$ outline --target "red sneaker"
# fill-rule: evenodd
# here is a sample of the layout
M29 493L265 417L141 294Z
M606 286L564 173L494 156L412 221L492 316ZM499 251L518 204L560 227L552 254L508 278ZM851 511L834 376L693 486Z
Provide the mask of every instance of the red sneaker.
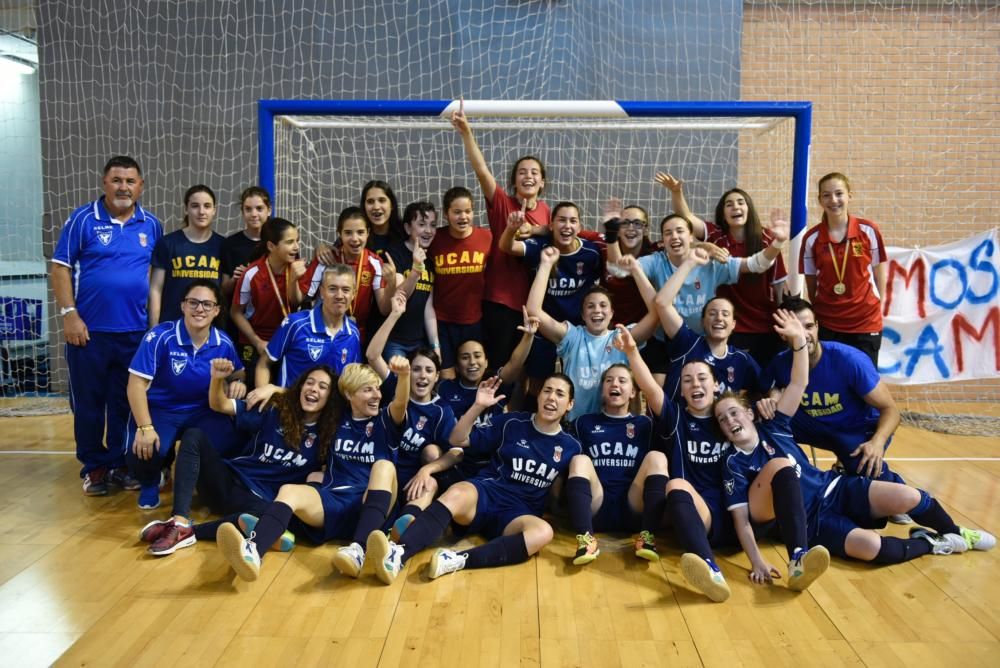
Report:
M142 542L153 543L160 539L174 523L173 518L166 520L155 520L147 524L141 529L139 538Z
M154 542L148 549L149 553L155 556L163 556L171 554L179 549L194 545L197 541L192 526L179 524L172 521L170 526L159 539Z

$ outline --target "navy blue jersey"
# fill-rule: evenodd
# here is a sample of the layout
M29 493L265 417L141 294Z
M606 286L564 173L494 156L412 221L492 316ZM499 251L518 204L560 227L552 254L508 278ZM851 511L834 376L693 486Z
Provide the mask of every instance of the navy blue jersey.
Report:
M808 382L799 407L791 422L792 432L797 440L837 452L854 449L876 430L880 412L865 402L864 397L880 383L880 375L868 357L853 347L835 342L822 341L822 354L816 366L810 369ZM786 350L775 357L764 372L762 380L767 388L773 387L784 388L789 384L792 359L791 351Z
M242 481L249 490L261 498L270 501L274 499L282 484L297 484L304 483L308 475L320 468L320 445L317 441L317 428L315 424L306 424L302 439L297 448L290 447L285 439L277 409L272 408L262 412L247 409L244 401L235 401L236 410L235 423L238 430L250 437L240 455L224 461Z
M331 445L322 486L332 488L356 486L367 486L371 469L376 461L386 459L394 462L401 434L400 427L394 423L387 407L380 410L378 414L369 418L352 418L349 409L343 417Z
M610 416L604 413L590 413L578 417L573 424L576 437L580 442L585 454L590 457L607 497L614 497L616 491L627 489L634 479L643 459L650 449L652 436L652 420L647 416L628 415L620 417Z
M231 340L226 334L215 328L211 328L207 341L199 348L195 349L183 320L160 323L151 329L143 338L129 366L130 373L149 380L150 384L146 394L149 407L179 412L192 411L208 407L208 391L211 379L211 361L215 358L229 359L237 370L243 368L242 362Z
M556 321L566 321L576 325L582 325L581 310L584 293L601 279L604 269L604 261L599 248L590 240L580 239L581 245L576 251L560 255L549 278L542 309ZM552 244L548 237L531 237L524 240L526 264L533 269L537 269L540 263L541 251Z
M324 364L332 367L339 375L348 363L362 362L360 334L355 322L349 317L344 317L341 327L331 335L327 330L322 316L322 302L310 310L295 312L285 318L267 345L267 355L272 362L280 362L277 384L284 388L292 385L302 372L315 365Z
M466 449L470 454L491 456L490 465L480 472L479 478L497 480L510 490L511 495L516 496L539 515L543 512L549 487L559 475L567 471L572 457L583 452L580 443L564 431L554 434L547 434L538 430L533 423L532 414L520 412L504 414L494 419L491 424L475 427L470 435L470 444Z
M152 252L163 233L161 224L155 217L137 204L131 218L123 222L113 219L105 207L103 197L75 210L66 221L52 257L52 262L71 268L75 304L89 331L100 332L126 332L145 331L148 325L147 304L149 289L149 268Z
M422 464L420 457L423 448L432 444L439 446L444 452L451 448L448 439L456 423L456 419L450 407L435 394L429 402L418 402L412 399L408 403L396 458L397 478L401 484L413 476ZM383 399L394 396L399 377L391 372L382 385Z
M755 392L762 390L760 366L749 354L732 346L728 346L726 355L720 358L713 354L705 338L692 330L685 324L683 324L669 344L670 363L664 388L665 397L675 401L682 401L680 394L680 379L683 366L692 361L704 361L709 365L719 386L719 392L744 390Z
M222 249L225 238L220 234L213 232L208 240L201 242L194 242L188 239L183 230L178 230L164 236L156 243L151 260L151 267L164 270L165 274L162 292L159 318L160 322L182 318L181 302L189 284L196 279L209 279L221 285L221 261Z
M680 404L664 399L659 419L661 430L670 441L670 477L687 480L709 504L716 503L716 508L721 509L723 460L731 448L730 442L717 434L713 416L700 417L692 415Z
M440 381L437 388L440 399L451 408L456 419L460 419L474 404L478 386L468 387L457 378L449 380ZM489 455L477 456L473 452L465 451L462 459L456 467L468 478L479 473L490 461ZM497 418L504 415L507 399L505 399L481 413L474 423L474 427L489 426ZM513 384L503 383L496 393L509 397L514 389ZM492 377L488 372L485 378Z
M749 487L764 465L772 459L781 457L788 458L793 464L800 481L807 517L815 517L821 502L839 476L833 471L822 471L813 466L792 436L789 416L778 413L774 419L757 424L759 442L749 453L734 448L725 460L724 483L726 506L729 510L748 504Z

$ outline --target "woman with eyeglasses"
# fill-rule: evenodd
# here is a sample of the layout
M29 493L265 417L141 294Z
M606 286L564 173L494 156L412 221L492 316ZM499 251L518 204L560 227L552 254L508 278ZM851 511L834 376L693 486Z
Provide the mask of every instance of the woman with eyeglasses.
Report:
M138 505L143 511L159 507L160 472L167 454L185 429L198 426L223 454L227 453L234 436L232 422L228 417L212 410L207 402L213 358L224 358L232 361L235 371L228 380L233 381L243 378L242 363L233 342L224 332L214 326L214 320L220 315L221 289L213 279L199 278L189 284L180 305L183 316L180 320L164 322L152 328L144 337L130 365L127 395L131 411L125 443L126 457L131 473L138 479L140 486ZM231 398L241 398L247 388L241 383L232 383L229 388Z

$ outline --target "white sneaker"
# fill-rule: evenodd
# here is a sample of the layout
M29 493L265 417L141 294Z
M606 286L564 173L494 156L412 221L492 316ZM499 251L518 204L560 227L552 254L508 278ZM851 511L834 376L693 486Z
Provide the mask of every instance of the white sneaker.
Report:
M968 529L964 527L960 527L960 536L965 542L969 549L985 551L993 548L996 544L996 538L991 534L985 531Z
M429 563L429 577L433 579L449 573L455 572L464 568L467 560L467 555L457 553L451 550L443 549L438 549L432 556Z
M830 562L830 556L828 550L822 546L816 546L807 550L798 550L792 560L790 560L788 569L789 575L788 588L797 591L803 591L828 569Z
M217 543L219 550L240 578L246 581L255 581L259 576L261 561L254 540L253 532L249 538L244 537L237 527L230 523L224 523L217 530Z
M932 554L939 555L946 555L962 553L968 550L969 546L966 541L961 535L955 534L939 534L923 527L918 527L910 530L910 538L921 538L929 542L932 547Z
M680 563L682 573L690 585L707 596L711 600L715 602L723 602L730 597L731 591L722 574L716 565L711 563L694 553L684 553L681 558Z
M370 533L367 540L367 551L372 557L376 576L385 584L392 584L403 567L401 560L404 552L403 548L389 540L386 534L379 530L375 530Z
M355 578L359 577L361 571L365 561L365 552L361 545L353 541L350 545L340 547L335 554L333 558L333 565L340 573L349 577Z

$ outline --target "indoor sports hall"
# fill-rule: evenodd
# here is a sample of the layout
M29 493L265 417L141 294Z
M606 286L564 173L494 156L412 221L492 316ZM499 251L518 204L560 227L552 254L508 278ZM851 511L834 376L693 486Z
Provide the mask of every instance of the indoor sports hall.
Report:
M78 318L51 277L63 268L77 272L65 290L80 290L80 266L64 256L66 221L81 204L102 201L102 168L111 156L131 156L142 166L141 209L158 217L165 235L182 229L191 213L185 192L193 183L211 186L215 233L234 235L244 226L241 191L256 184L269 192L273 214L298 224L301 258L336 245L339 215L372 179L391 183L400 208L422 199L442 207L442 192L461 185L473 193L473 226L489 228L482 190L452 120L462 110L501 189L519 155L541 157L546 202L575 201L582 229L601 237L609 199L647 209L653 242L676 203L656 173L673 174L693 215L712 222L720 195L736 186L751 194L762 221L790 221L791 240L781 251L790 291L809 293L809 271L799 269L804 238L828 215L816 183L827 173L847 175L851 211L877 224L883 239L885 294L876 293L882 334L875 370L902 416L884 461L911 486L926 490L959 526L1000 533L1000 235L997 224L1000 171L1000 5L993 0L403 0L322 2L0 0L0 355L0 666L307 666L827 666L1000 665L1000 551L959 547L888 566L837 557L805 592L787 587L785 546L777 534L757 536L761 554L780 573L770 585L751 582L752 562L737 543L714 554L732 595L717 604L692 587L679 564L683 551L669 529L657 533L658 561L634 556L635 533L600 532L600 556L590 564L573 565L579 546L564 502L544 514L555 531L552 542L520 564L428 577L433 548L416 554L388 587L367 563L355 580L332 565L343 540L267 552L257 581L242 581L210 540L159 558L148 553L139 530L170 515L174 483L160 489L157 508L137 508L137 493L111 484L102 494L84 494L72 408L67 323ZM839 410L840 396L805 393L799 409ZM835 454L803 445L805 454L823 471L835 466ZM444 536L432 547L482 546L484 537ZM196 524L216 517L196 495L190 517ZM84 380L96 389L113 383L100 364ZM832 293L845 292L848 255L846 244ZM906 540L913 525L889 523L880 534ZM127 285L101 289L110 304L126 299Z

